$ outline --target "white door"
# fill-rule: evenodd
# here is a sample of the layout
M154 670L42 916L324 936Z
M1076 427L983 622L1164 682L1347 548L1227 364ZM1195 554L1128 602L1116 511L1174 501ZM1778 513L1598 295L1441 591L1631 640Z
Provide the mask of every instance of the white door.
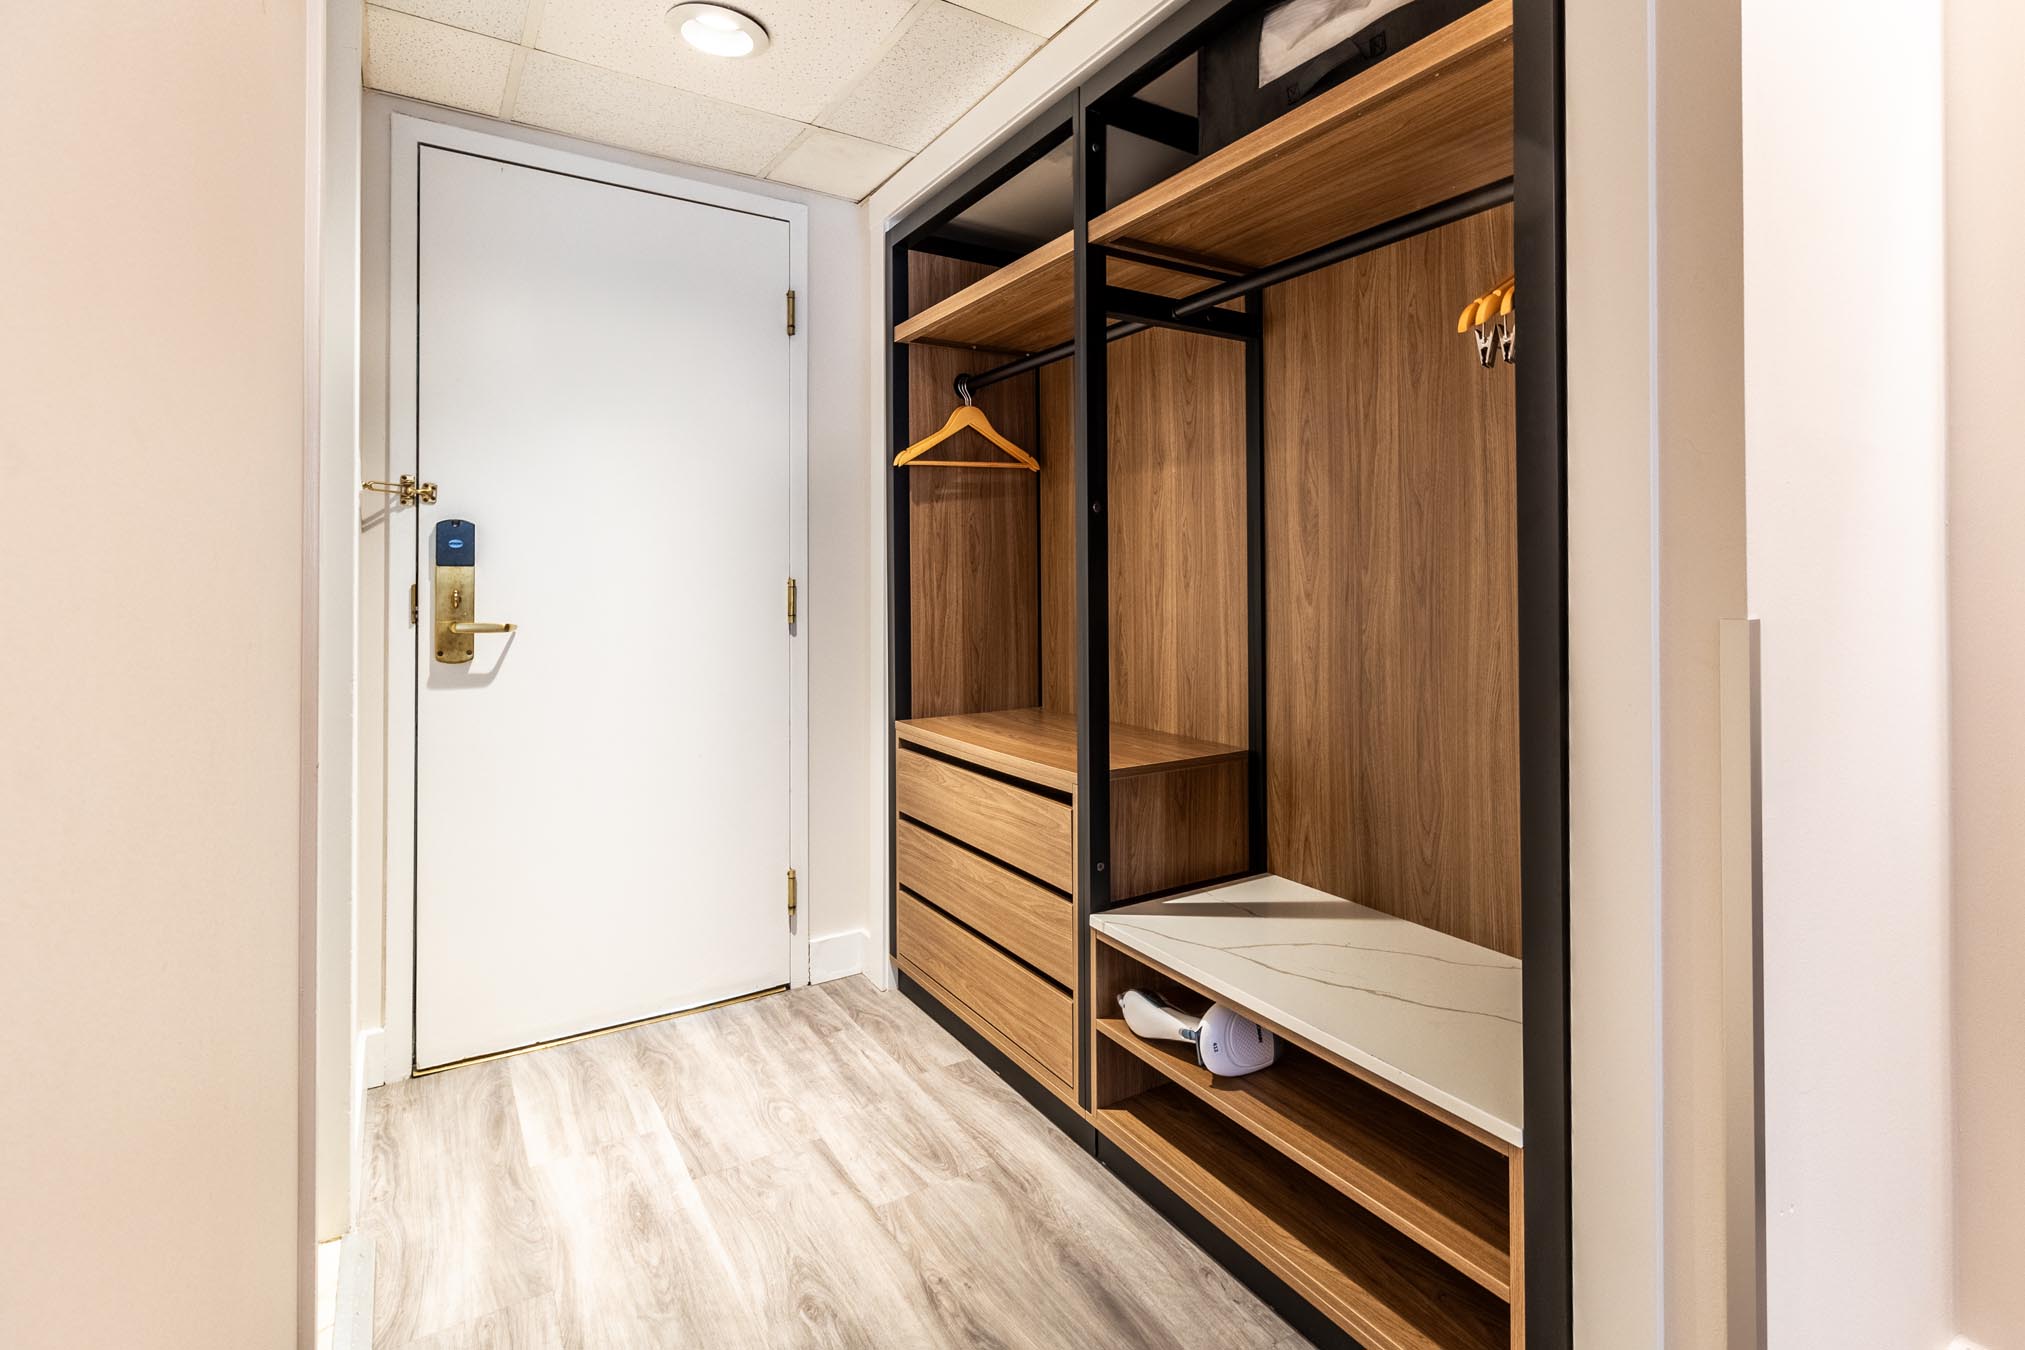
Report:
M425 144L417 184L415 455L419 479L438 485L435 504L418 507L415 721L414 1059L425 1068L693 1007L789 982L791 643L784 598L791 565L790 229L786 221ZM465 521L476 620L516 623L512 635L478 635L470 664L436 660L432 577L440 524Z

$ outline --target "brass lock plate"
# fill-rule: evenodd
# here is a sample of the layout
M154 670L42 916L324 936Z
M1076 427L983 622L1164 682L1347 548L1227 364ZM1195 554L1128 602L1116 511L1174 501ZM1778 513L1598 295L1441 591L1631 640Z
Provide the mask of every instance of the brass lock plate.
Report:
M472 622L475 614L475 568L470 566L447 566L439 564L434 569L434 593L433 612L436 661L446 664L467 664L474 659L475 642L472 634L452 632L451 624Z

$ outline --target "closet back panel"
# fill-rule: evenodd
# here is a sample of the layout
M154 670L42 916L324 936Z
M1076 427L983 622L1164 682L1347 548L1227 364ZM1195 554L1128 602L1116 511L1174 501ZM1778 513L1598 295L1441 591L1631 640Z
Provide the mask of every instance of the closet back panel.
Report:
M1114 342L1109 347L1109 538L1111 565L1111 714L1114 722L1241 747L1248 743L1246 657L1244 367L1241 343L1159 328ZM1066 713L1074 710L1075 644L1074 588L1073 363L1045 367L1041 376L1042 438L1046 464L1061 466L1042 484L1043 706Z
M915 718L1031 707L1039 703L1038 478L1045 479L1050 465L1041 475L996 469L928 468L909 471L913 707ZM919 438L938 430L959 402L952 388L956 375L986 369L1004 358L965 350L915 345L907 348L910 438ZM1029 374L988 387L975 399L1001 433L1031 453L1038 443L1034 378ZM909 298L917 312L991 272L985 265L915 253L909 259ZM967 431L933 451L933 459L1003 458L1001 452Z
M1510 367L1480 368L1471 339L1455 334L1457 312L1511 271L1513 215L1504 207L1272 289L1266 303L1268 864L1275 873L1515 956L1520 936L1514 377Z

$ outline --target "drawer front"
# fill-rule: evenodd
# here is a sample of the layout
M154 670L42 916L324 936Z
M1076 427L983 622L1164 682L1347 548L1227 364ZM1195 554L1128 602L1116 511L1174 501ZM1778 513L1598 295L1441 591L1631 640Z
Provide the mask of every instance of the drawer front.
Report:
M974 929L1065 986L1074 987L1076 968L1073 904L1065 898L1012 871L905 820L897 822L896 848L898 884Z
M1061 889L1073 889L1072 812L1066 804L902 747L897 754L896 784L899 811Z
M902 893L896 897L897 954L944 989L1065 1084L1073 1085L1075 1076L1073 1003L1070 996L915 897Z

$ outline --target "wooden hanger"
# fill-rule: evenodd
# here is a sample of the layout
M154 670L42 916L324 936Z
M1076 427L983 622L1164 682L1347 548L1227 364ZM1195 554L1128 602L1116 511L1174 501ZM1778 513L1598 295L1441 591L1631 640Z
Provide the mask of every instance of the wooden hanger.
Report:
M1036 460L997 431L982 410L974 406L967 387L959 380L963 402L952 413L941 429L913 444L895 458L894 466L983 468L988 469L1024 469L1038 473L1040 466ZM1011 460L956 461L920 459L921 455L965 429L973 430L1011 456Z

